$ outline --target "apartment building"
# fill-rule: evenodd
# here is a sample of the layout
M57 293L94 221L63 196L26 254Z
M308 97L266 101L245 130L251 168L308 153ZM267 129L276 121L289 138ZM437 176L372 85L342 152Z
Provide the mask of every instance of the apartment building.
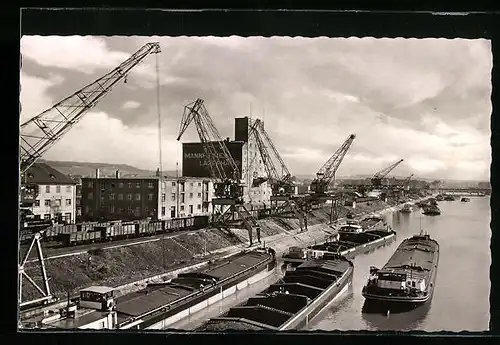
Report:
M76 182L67 176L45 163L35 163L25 172L25 184L36 185L38 190L38 194L30 210L32 211L36 218L45 219L53 219L59 222L75 223L76 213Z
M144 219L149 217L153 219L163 219L206 214L210 211L210 203L213 192L213 184L206 179L183 177L165 177L161 178L157 176L145 177L129 177L121 178L118 171L115 178L101 178L98 171L95 178L82 178L81 200L83 221L112 220L120 219L125 220L131 220Z

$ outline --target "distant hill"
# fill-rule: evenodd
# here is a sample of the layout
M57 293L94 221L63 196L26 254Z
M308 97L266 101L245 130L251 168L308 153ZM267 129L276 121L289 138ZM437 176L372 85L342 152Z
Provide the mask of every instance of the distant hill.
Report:
M119 170L122 177L131 176L154 176L156 171L140 169L130 165L122 164L114 164L94 162L84 162L62 161L40 160L40 162L44 162L62 173L66 175L74 175L85 177L95 177L96 169L100 169L100 177L115 176L116 171ZM176 176L176 171L164 171L163 174L169 176Z

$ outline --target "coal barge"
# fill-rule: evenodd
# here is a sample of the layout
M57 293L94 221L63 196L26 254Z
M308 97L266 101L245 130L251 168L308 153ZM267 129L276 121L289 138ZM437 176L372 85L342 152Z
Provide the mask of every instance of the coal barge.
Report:
M195 331L257 330L271 330L275 331L304 329L324 310L345 293L351 285L354 267L352 262L342 256L334 255L326 255L321 259L315 259L305 260L294 270L287 271L282 279L277 283L272 285L267 289L238 306L232 308L221 317L213 318Z
M367 283L362 290L362 294L365 299L365 304L375 308L383 308L386 310L411 309L428 302L432 299L439 261L439 244L427 234L420 233L420 234L404 240L398 247L394 253L381 270L374 267L370 267L370 276Z
M367 253L394 241L396 238L396 232L392 230L370 230L372 231L354 232L339 232L336 239L324 243L311 246L304 250L299 248L291 247L288 253L283 254L283 260L285 265L295 266L301 263L306 259L311 257L318 258L325 254L336 254L344 256L351 259L357 255Z
M208 268L193 272L180 274L176 278L164 283L149 284L145 289L115 298L114 288L97 286L81 290L80 298L59 311L54 311L50 317L32 318L24 323L33 324L38 328L65 329L167 329L170 325L231 295L237 291L262 279L273 273L276 266L276 258L275 251L271 248L258 248L251 251L243 252L210 264Z

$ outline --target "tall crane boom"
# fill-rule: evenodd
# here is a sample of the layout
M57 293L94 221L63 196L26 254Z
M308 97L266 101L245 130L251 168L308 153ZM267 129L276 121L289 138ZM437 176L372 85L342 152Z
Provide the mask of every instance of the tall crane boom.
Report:
M315 194L325 194L329 185L335 177L335 174L339 167L342 161L353 142L356 136L355 134L351 134L345 141L342 145L319 170L316 175L316 178L312 181L311 186L311 191Z
M102 77L84 87L40 114L21 124L20 144L21 148L21 173L23 173L60 139L66 133L91 109L119 82L124 79L131 70L146 58L149 54L161 52L160 46L158 42L147 43L120 65Z
M197 100L185 106L177 139L179 141L191 123L194 122L211 172L211 177L216 183L216 196L221 197L229 197L228 193L230 188L233 194L235 188L239 185L241 178L240 170L230 153L208 113L203 100L198 98ZM229 173L225 167L229 165L230 169Z
M291 181L291 175L286 165L280 155L273 142L264 127L263 123L260 119L256 119L250 127L249 135L255 137L258 148L267 174L267 178L272 187L272 195L278 195L293 194L293 184ZM276 160L281 170L279 174L277 165L275 162ZM274 157L272 157L269 151L271 151Z
M385 168L379 171L372 177L371 181L373 185L377 186L381 185L382 179L386 176L402 162L403 162L403 159L401 159L396 162Z

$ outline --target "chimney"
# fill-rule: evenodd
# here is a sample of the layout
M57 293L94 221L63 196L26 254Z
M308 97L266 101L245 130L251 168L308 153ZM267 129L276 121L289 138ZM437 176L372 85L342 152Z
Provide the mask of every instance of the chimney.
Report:
M96 179L99 179L100 177L100 170L98 167L96 170Z
M155 177L160 177L160 171L158 167L155 174L157 176Z
M120 177L120 171L118 170L116 170L115 175L116 179L119 179Z

